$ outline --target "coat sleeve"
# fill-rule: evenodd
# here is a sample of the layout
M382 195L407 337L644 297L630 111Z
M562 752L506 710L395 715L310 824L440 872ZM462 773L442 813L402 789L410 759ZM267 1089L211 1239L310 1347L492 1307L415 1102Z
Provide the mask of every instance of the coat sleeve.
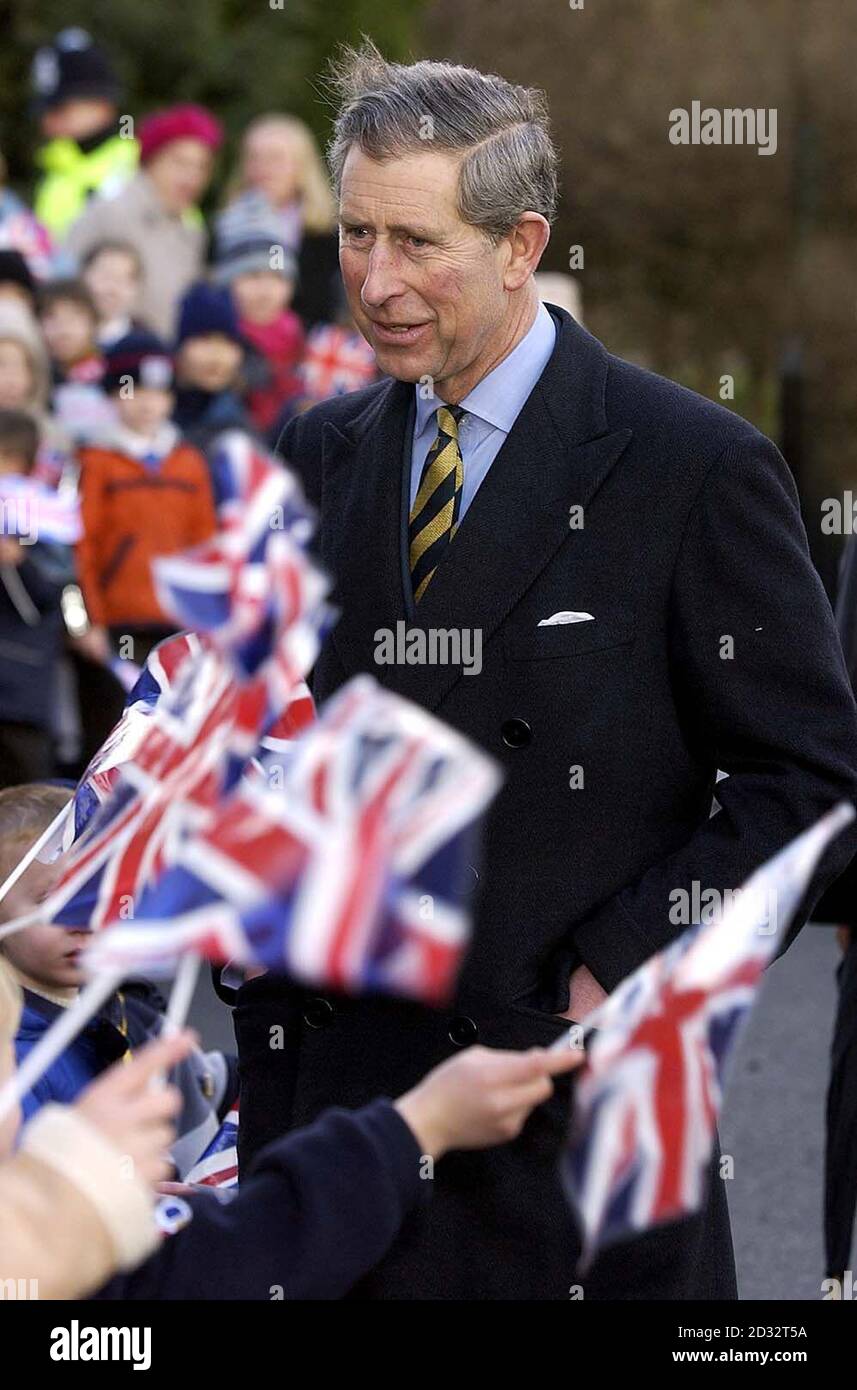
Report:
M0 1167L0 1223L3 1277L35 1282L38 1299L80 1298L102 1283L115 1269L134 1266L152 1249L156 1239L150 1196L144 1186L126 1172L123 1156L103 1139L95 1129L69 1108L50 1105L25 1127L19 1152Z
M82 533L76 552L78 574L86 608L93 624L104 624L105 612L98 580L98 543L103 534L103 497L102 470L99 463L85 450L81 455L80 498Z
M698 828L691 838L571 931L573 947L603 987L609 990L684 930L670 918L674 890L736 889L752 871L842 798L853 799L857 790L857 715L829 602L809 556L792 476L775 447L755 432L745 443L731 444L709 469L687 523L673 577L670 622L669 657L679 718L701 756L729 775L716 786L720 810ZM857 833L850 827L831 846L791 929L791 941L825 885L842 871L857 847Z
M264 1148L235 1198L222 1204L213 1193L192 1199L193 1219L133 1274L113 1280L97 1296L107 1299L217 1299L288 1300L340 1298L384 1256L407 1216L432 1184L420 1178L420 1151L409 1128L391 1103L381 1100L355 1112L330 1110L311 1126Z

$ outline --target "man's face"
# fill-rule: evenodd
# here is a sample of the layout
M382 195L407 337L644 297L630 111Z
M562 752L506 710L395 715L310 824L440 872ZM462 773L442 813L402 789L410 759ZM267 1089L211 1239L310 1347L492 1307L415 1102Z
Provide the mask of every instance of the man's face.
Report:
M113 103L99 98L82 97L69 100L44 112L41 119L42 132L47 139L62 138L81 141L103 129L116 118L117 110Z
M379 164L352 146L343 169L340 203L340 265L351 311L358 328L374 350L381 370L401 380L415 382L428 375L446 400L457 401L504 355L506 344L498 349L509 304L503 278L511 251L505 238L494 244L482 232L461 220L456 204L459 160L451 155L428 151Z
M87 941L87 933L37 922L6 938L3 943L4 955L12 965L30 978L48 988L67 989L79 986L84 978L80 963L81 952ZM57 883L61 872L61 864L44 864L34 861L4 899L0 912L3 922L33 912L46 899Z

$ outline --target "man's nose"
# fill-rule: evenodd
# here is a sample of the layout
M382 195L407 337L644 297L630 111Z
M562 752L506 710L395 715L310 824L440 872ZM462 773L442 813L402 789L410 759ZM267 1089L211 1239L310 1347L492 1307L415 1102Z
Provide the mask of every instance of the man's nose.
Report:
M404 293L407 288L398 269L397 259L389 250L375 246L370 254L365 278L361 290L361 298L364 305L370 309L377 308L390 298Z

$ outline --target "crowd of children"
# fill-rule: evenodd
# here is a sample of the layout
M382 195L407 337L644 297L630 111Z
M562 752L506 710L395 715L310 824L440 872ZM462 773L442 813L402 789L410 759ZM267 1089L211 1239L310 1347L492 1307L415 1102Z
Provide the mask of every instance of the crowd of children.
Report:
M271 448L291 415L324 398L368 384L378 376L374 356L348 317L339 283L333 198L315 140L300 120L285 114L260 115L245 131L233 161L216 115L188 102L138 118L122 109L122 93L109 56L84 30L66 29L34 56L32 83L40 140L31 208L20 193L0 188L0 772L0 788L51 775L77 773L108 731L121 706L120 658L139 663L170 627L151 586L151 557L187 548L210 534L216 523L217 483L211 465L217 436L237 427ZM48 494L79 508L80 535L73 544L45 525L23 535L20 497L31 498L28 519L52 512ZM232 162L225 193L206 223L199 205Z

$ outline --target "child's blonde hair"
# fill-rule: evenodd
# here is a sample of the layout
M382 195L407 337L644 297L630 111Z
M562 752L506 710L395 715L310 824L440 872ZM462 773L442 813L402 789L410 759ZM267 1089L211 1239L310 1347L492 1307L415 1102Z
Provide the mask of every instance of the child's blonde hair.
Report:
M73 796L70 788L43 783L28 783L0 790L0 881L4 880L26 851L46 829Z

